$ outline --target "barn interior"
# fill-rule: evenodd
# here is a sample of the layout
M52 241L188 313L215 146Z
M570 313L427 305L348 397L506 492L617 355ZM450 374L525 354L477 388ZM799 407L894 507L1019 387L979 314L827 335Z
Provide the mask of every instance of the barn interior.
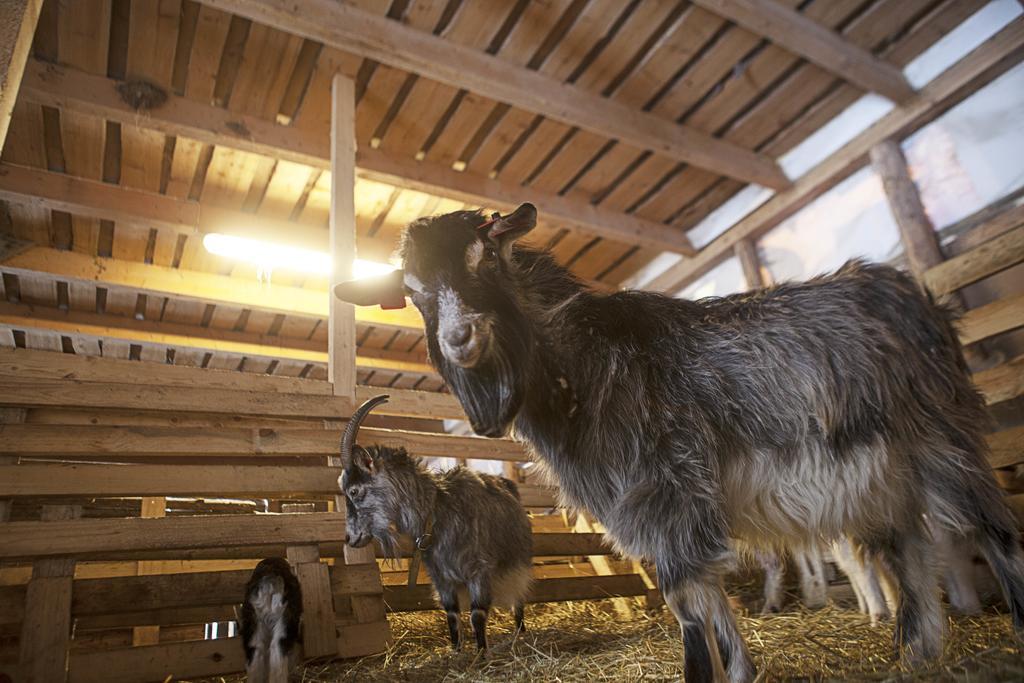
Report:
M251 569L264 557L288 557L304 589L304 680L625 680L683 675L676 625L660 601L656 574L647 563L615 555L588 512L563 510L519 442L473 437L460 406L430 363L417 309L354 308L328 295L332 283L392 269L402 228L415 218L463 209L506 212L525 201L537 206L541 224L527 237L599 292L632 288L691 298L720 295L825 273L855 255L902 265L936 296L962 308L961 342L993 417L990 462L1010 504L1024 518L1024 100L1024 7L1014 0L3 0L0 5L0 676L15 681L157 681L232 676L245 669L235 613ZM345 505L337 487L339 436L357 404L382 392L392 399L367 420L362 439L406 448L441 468L460 463L517 480L534 530L534 630L515 639L501 621L490 657L449 653L426 575L406 586L410 546L397 561L345 546ZM889 627L868 627L841 575L832 576L832 606L763 618L744 574L733 587L756 663L768 677L898 676ZM951 643L935 677L997 661L987 673L1019 681L1021 654L997 599L979 616L953 618ZM992 593L987 569L977 564L979 586Z

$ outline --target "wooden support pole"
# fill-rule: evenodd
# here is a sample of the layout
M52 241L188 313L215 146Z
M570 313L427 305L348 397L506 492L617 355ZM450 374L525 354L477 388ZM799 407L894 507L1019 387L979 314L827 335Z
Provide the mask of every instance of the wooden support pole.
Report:
M330 249L333 265L331 284L327 295L330 299L329 310L329 379L333 384L335 396L355 399L355 335L354 306L340 301L330 293L336 284L352 278L352 267L355 256L355 218L354 195L355 171L355 87L352 79L339 74L334 77L332 85L331 174Z
M74 558L47 558L34 561L32 577L27 587L21 635L19 664L23 680L29 683L56 683L67 679L67 664L71 632L71 610L72 590L75 562ZM53 522L81 517L81 506L61 505L47 506L42 509L42 520Z
M915 278L924 285L926 272L945 261L934 225L925 210L916 186L911 178L906 159L898 139L891 138L883 141L871 148L869 155L874 170L880 176L890 209L898 226L908 266ZM982 347L965 348L965 356L972 367L984 362L987 355ZM963 309L967 307L960 292L954 292L946 296Z
M160 642L160 627L156 625L146 625L133 627L132 640L133 646L156 644ZM166 516L166 497L144 497L141 501L141 511L140 516L144 518L162 518ZM136 572L139 576L158 573L163 562L155 561L138 561L136 568Z
M898 225L906 257L911 271L919 280L925 271L944 260L933 224L925 211L916 187L910 176L905 157L898 141L890 138L874 146L870 152L870 159L875 170L881 178L891 211Z
M319 549L316 544L288 546L286 553L301 586L303 607L303 653L306 658L312 658L337 655L338 643L335 624L335 614L328 566L320 561Z
M22 78L31 49L32 43L42 6L42 0L0 0L0 151L2 151L11 120Z
M748 289L760 289L770 284L770 278L766 277L754 242L749 239L741 239L734 247L734 251L743 271Z

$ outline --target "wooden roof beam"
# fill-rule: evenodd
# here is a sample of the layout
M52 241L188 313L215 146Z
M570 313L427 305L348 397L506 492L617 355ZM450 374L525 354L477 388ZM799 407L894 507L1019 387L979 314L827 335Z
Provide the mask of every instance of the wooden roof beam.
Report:
M39 169L0 163L0 199L109 220L121 224L168 229L180 234L196 236L214 232L298 246L323 251L327 250L328 230L324 227L276 219L106 183ZM363 236L357 238L357 252L360 257L379 262L388 262L395 248L391 242Z
M33 60L26 69L21 95L27 101L116 121L130 127L142 127L173 135L320 168L330 171L330 147L329 130L311 130L282 125L170 94L160 107L142 112L133 109L123 101L116 88L122 82L68 68ZM594 206L588 202L522 187L428 162L397 158L375 149L357 149L357 177L500 209L513 208L524 202L531 202L537 206L542 221L561 227L569 227L604 238L689 255L697 253L684 233L672 227L635 216Z
M4 0L0 5L0 149L2 151L12 117L24 71L30 54L32 43L42 6L42 0Z
M778 189L789 187L789 179L774 160L689 127L588 92L535 71L520 67L476 49L466 47L348 4L327 0L203 0L204 4L318 42L456 87L465 89L554 120L734 178Z
M226 304L251 309L326 318L328 311L328 292L245 280L234 277L100 257L36 246L26 246L0 259L0 271L19 275L48 274L58 279L126 288L163 296L179 297L216 304ZM385 311L373 306L356 308L356 322L363 324L422 332L422 320L414 306L408 306L404 309Z
M308 363L327 364L327 354L322 343L191 325L149 321L126 317L19 304L0 302L0 326L15 329L37 329L67 335L79 335L107 339L121 339L129 342L198 349L244 357L291 360ZM440 379L430 365L420 360L358 355L355 362L357 368L366 371L392 372Z
M908 103L916 93L899 68L875 56L870 52L844 39L840 35L800 13L773 0L694 0L694 3L757 34L765 37L784 49L802 57L837 76L869 92L874 92L900 104Z
M1017 18L988 40L937 77L920 91L912 101L896 108L798 179L791 189L777 194L703 248L696 257L682 261L669 268L645 286L649 289L665 292L676 292L731 255L736 244L744 238L757 238L781 223L866 164L870 150L879 143L889 138L901 139L932 121L1019 63L1024 57L1024 18Z

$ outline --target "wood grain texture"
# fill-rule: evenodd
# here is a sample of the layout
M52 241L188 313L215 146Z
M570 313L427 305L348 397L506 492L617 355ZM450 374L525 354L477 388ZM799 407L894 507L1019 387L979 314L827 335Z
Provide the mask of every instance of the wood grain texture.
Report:
M800 13L774 0L695 0L697 4L758 34L865 90L882 95L895 102L902 103L911 99L915 92L898 68L850 42Z
M779 189L789 186L788 179L773 160L647 113L592 94L530 70L512 67L481 51L461 46L352 6L317 0L254 2L247 0L206 0L205 4L408 71L535 112L556 120L733 177Z
M1024 19L1018 18L925 86L912 101L895 109L795 181L792 188L780 192L703 248L697 256L672 266L648 283L647 287L656 291L675 292L712 268L729 255L739 240L758 237L791 216L863 166L872 147L889 138L902 138L925 125L1005 72L1019 62L1024 54Z

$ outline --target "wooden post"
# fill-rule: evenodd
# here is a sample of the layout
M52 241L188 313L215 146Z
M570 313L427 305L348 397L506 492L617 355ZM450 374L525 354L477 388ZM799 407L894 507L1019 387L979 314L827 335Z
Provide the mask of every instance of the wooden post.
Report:
M31 49L32 43L42 6L42 0L0 0L0 151L2 151L11 120L22 78Z
M334 395L355 398L355 336L354 307L332 296L333 285L352 278L352 266L355 255L355 219L354 196L355 170L355 92L353 79L337 73L332 83L331 170L330 247L333 266L331 282L329 316L329 380L334 384Z
M332 81L330 250L333 264L331 290L334 284L351 278L355 253L355 217L354 196L355 174L355 87L353 79L337 73ZM330 294L328 374L335 395L352 399L354 406L356 375L356 350L354 308ZM344 566L336 566L336 572L344 572L347 565L377 564L372 544L360 549L352 548L346 544L344 548ZM371 650L378 646L382 650L390 634L385 620L379 643L371 643ZM383 613L383 593L364 600ZM342 512L346 509L344 495L336 495L334 501L335 509ZM340 466L340 459L328 458L329 465ZM336 642L336 650L343 645Z
M303 602L303 653L306 658L312 658L337 655L338 644L331 584L327 565L321 562L317 545L312 545L289 546L286 550L288 560L291 564L301 586Z
M904 251L911 271L919 280L926 270L944 261L933 225L926 213L915 185L909 174L907 163L899 143L892 139L881 142L871 149L870 156L873 167L880 177L893 215L899 228Z
M75 562L74 558L50 558L34 561L32 577L27 586L24 617L20 638L20 652L19 663L23 680L32 683L52 683L67 680L67 664L71 632L71 601ZM81 506L57 505L44 505L42 512L42 521L58 521L81 517Z
M605 531L596 521L592 520L587 512L581 510L577 513L574 531L578 533L597 533ZM603 555L588 556L588 560L594 569L597 575L606 576L615 574L608 557ZM613 598L612 603L617 614L624 619L630 620L635 616L628 598Z
M910 175L906 160L899 142L893 139L888 139L871 148L870 155L872 165L880 177L891 211L898 226L908 265L915 278L923 284L925 271L945 261L934 226L924 209L919 193ZM981 344L963 349L966 359L974 368L987 362L988 354ZM961 293L952 293L947 297L963 309L968 309Z
M767 286L772 283L762 268L755 244L750 239L744 238L737 242L734 248L734 252L742 268L748 289L759 289Z
M133 627L132 644L135 646L156 644L160 643L160 627L155 625ZM161 518L166 516L166 497L148 497L142 498L140 516L144 518ZM136 568L137 575L143 575L159 573L164 562L152 561L138 561Z

